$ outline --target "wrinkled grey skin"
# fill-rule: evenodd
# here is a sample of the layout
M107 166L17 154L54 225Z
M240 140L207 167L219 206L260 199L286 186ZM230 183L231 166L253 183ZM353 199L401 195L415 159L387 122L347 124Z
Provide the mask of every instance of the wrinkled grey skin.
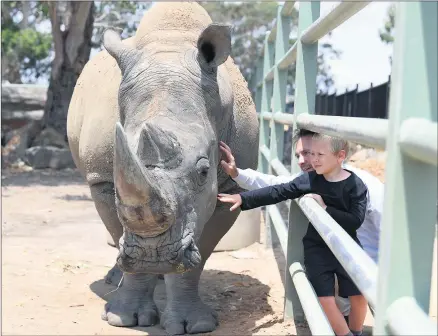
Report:
M108 302L102 317L114 326L149 326L160 322L169 334L197 333L213 331L218 323L216 313L202 302L198 293L199 278L205 263L215 247L237 218L239 211L230 212L229 207L217 202L217 192L236 193L241 189L220 169L218 143L221 139L230 144L241 167L255 168L257 164L258 138L258 124L253 106L244 107L251 113L237 111L230 76L224 64L231 50L230 27L212 23L200 33L197 45L185 47L162 58L158 50L155 55L146 49L137 49L122 43L117 32L107 30L104 35L104 45L108 53L116 60L122 75L118 93L119 121L115 123L113 144L112 171L113 179L96 179L89 158L100 157L99 149L91 156L89 147L83 152L75 139L76 107L77 97L72 103L69 113L68 130L73 156L78 167L87 178L98 213L118 246L117 266L124 272L123 285ZM152 297L158 274L165 274L167 301L164 313L160 317ZM88 126L98 133L103 124L96 123ZM81 130L86 126L84 121Z

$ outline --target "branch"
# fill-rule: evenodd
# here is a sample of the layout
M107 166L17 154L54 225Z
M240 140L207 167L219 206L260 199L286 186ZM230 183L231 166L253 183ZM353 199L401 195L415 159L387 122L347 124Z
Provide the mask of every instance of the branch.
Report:
M110 11L112 12L102 14L101 16L95 19L95 23L99 23L103 21L106 17L110 15L114 15L115 16L117 20L122 20L121 15L118 13L114 11Z
M70 64L73 64L76 58L78 53L78 49L84 41L84 32L87 21L90 14L90 10L93 3L92 1L84 1L80 2L75 2L75 5L79 7L76 12L72 14L70 28L66 40L66 53L69 60Z
M62 33L60 29L60 23L59 18L57 14L57 3L49 1L48 3L49 13L52 29L53 39L54 43L55 55L52 65L52 72L51 74L52 78L57 78L59 70L62 64L64 59L63 50L63 42Z

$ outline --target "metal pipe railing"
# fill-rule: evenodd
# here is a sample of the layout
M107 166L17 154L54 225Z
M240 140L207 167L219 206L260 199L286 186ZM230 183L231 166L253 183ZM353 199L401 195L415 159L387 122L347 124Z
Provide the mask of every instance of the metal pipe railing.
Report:
M388 121L381 119L347 117L312 115L304 113L297 116L297 123L298 127L310 130L315 132L327 134L328 135L341 137L347 140L372 147L383 149L385 148L386 139L388 131Z
M301 38L301 42L308 44L312 44L317 42L329 32L336 28L361 10L368 5L371 1L362 2L354 1L349 2L342 2L331 10L331 11L324 16L322 16L317 20L307 29L302 33Z
M438 330L436 321L432 321L430 317L419 307L416 301L413 297L401 297L393 302L388 308L386 312L388 326L392 335L432 335L438 335Z
M437 166L437 143L438 139L437 134L437 128L438 126L436 122L432 122L428 120L420 118L409 118L402 123L400 130L400 134L399 143L403 152L415 159L424 162Z
M280 212L276 205L268 205L267 208L268 213L271 218L273 224L281 245L283 253L286 254L287 248L287 227L286 227Z
M333 330L321 306L301 264L297 262L293 262L289 268L289 271L293 282L297 290L298 296L310 328L312 335L334 335Z
M367 299L372 306L375 306L376 302L377 266L375 263L364 251L339 225L327 212L323 210L315 200L308 197L303 197L297 201L300 207L306 216L324 240L327 245L339 261L359 289Z

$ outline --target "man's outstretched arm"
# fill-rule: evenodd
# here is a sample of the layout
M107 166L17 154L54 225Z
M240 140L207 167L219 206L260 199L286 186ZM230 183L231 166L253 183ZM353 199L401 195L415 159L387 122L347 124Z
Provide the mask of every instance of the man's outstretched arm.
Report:
M302 174L302 172L295 174L287 176L283 175L282 176L278 176L267 174L262 173L251 169L246 169L244 170L237 168L238 174L233 180L237 182L241 187L248 190L252 190L262 188L268 186L286 183L291 181Z
M278 176L267 174L261 173L252 169L244 169L244 170L237 168L234 157L228 145L221 141L220 145L220 149L222 153L224 158L221 162L221 165L225 172L232 177L234 181L238 183L240 187L249 190L253 190L269 186L278 184L287 183L293 180L302 174L302 172L288 176Z

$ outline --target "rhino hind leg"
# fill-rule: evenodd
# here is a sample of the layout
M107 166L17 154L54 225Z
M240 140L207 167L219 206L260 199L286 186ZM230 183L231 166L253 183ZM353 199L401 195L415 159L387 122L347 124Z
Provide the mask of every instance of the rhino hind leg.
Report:
M151 326L157 324L159 319L159 315L157 307L153 299L154 290L156 285L157 279L157 275L141 274L131 274L125 273L123 279L123 287L112 293L102 315L102 319L106 321L112 326L121 327L144 326Z
M118 249L118 243L123 233L123 228L118 218L115 206L114 185L113 183L104 182L90 186L91 195L94 201L96 209L114 243L114 247ZM123 273L116 264L112 269L108 272L104 278L105 282L109 284L118 285L122 277Z
M215 247L234 223L237 218L239 211L230 212L228 207L221 206L216 209L214 214L206 224L200 240L199 248L203 259L202 265L198 268L182 274L166 274L165 278L167 298L166 307L160 319L161 326L171 335L206 333L215 330L218 325L218 319L216 311L202 302L198 290L199 282L205 263L213 251Z

